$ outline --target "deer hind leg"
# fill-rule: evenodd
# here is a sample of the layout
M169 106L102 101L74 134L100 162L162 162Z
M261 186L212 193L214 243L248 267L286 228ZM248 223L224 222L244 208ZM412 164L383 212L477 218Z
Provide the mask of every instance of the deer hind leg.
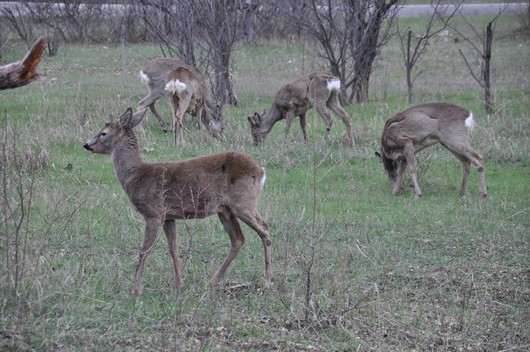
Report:
M457 144L445 145L447 149L453 153L461 162L464 168L464 173L459 195L464 196L466 192L467 184L468 177L470 173L470 164L473 163L477 168L479 180L479 191L481 199L485 199L487 196L486 183L485 179L484 170L483 160L482 156L477 153L467 143L463 145Z
M174 146L179 146L183 147L185 144L183 133L183 118L186 111L189 105L189 96L186 95L178 97L176 94L170 97L173 113L172 129L174 133Z
M199 130L202 131L207 129L206 125L205 125L202 117L203 111L203 107L201 106L196 106L195 109L194 119L196 120L197 124Z
M153 218L149 219L146 219L146 223L143 243L140 249L139 257L139 261L136 269L135 278L135 294L138 295L141 293L142 289L141 283L145 261L148 255L152 249L154 245L161 222L158 218Z
M269 233L269 229L267 224L262 218L258 212L254 208L250 209L246 208L244 209L234 210L235 215L256 232L261 238L264 251L264 262L265 266L264 279L264 284L265 288L270 288L272 280L272 271L271 248L271 239Z
M163 229L165 233L169 248L169 252L173 262L174 275L175 285L178 288L183 285L179 271L178 264L178 246L177 242L178 236L176 229L176 225L174 220L168 220L164 222Z
M148 107L157 119L163 131L167 133L167 124L161 116L156 109L155 104L157 100L161 98L164 94L164 86L160 91L162 93L155 93L159 91L151 87L150 88L149 94L140 101L138 105L138 110L144 109Z
M327 143L329 139L329 136L333 121L330 115L327 111L325 106L319 104L317 107L315 104L315 108L323 120L326 126L326 130L323 139L323 143Z
M217 286L220 280L224 275L227 269L233 260L237 255L240 249L244 244L245 240L244 235L238 222L237 219L232 212L231 212L226 208L218 213L218 216L225 230L228 234L231 242L231 247L229 253L221 266L210 281L209 286L213 288L213 287Z
M327 102L327 107L331 109L336 115L340 117L346 127L348 140L349 141L349 145L352 149L355 145L355 138L352 127L350 119L347 114L342 107L340 103L339 97L337 92L333 91L330 96Z

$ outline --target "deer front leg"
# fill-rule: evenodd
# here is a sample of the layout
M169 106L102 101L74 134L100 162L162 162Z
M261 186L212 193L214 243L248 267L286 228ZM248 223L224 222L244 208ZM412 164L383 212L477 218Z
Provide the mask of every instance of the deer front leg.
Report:
M140 295L142 288L141 282L146 258L152 249L154 245L161 222L158 218L149 218L151 219L146 219L146 223L144 237L144 241L140 249L139 257L139 261L136 269L135 280L135 294Z
M215 274L209 284L211 288L217 286L220 280L223 276L230 264L237 255L240 249L244 245L245 239L243 233L237 220L233 214L229 210L225 210L217 214L225 230L228 234L231 242L231 247L229 253L221 266Z
M288 131L289 131L292 120L295 116L293 111L291 110L289 110L286 114L285 119L284 138L285 141L287 139Z
M307 142L306 124L306 114L305 112L299 115L300 121L300 125L302 130L304 141Z
M412 173L412 177L415 197L416 199L421 197L422 193L418 183L417 174L417 165L415 156L415 152L413 143L411 140L407 140L403 150L404 155L406 159L407 163L410 167Z
M336 115L340 117L346 127L349 144L350 149L355 147L355 138L350 120L347 114L342 107L337 93L334 90L331 94L328 100L327 105Z
M331 129L333 121L332 121L331 117L324 106L320 106L322 107L315 107L317 111L322 118L326 126L325 134L324 135L323 139L323 143L327 143L328 142Z
M395 161L398 163L398 167L396 181L395 180L392 196L396 196L401 193L403 189L402 184L402 179L407 167L407 162L406 160L402 160L400 161Z

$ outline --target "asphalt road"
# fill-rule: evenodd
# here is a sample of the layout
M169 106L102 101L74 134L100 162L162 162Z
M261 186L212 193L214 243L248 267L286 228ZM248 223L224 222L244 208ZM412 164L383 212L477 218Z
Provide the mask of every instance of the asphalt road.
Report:
M503 3L489 4L463 4L460 9L460 13L465 16L474 16L478 15L485 16L489 15L494 16L498 14L502 11L503 14L517 14L526 12L528 7L528 2L522 3L513 3L507 4ZM431 16L435 9L430 5L408 5L402 7L397 14L397 17L414 17ZM444 5L441 10L447 13L453 13L455 6L453 5Z

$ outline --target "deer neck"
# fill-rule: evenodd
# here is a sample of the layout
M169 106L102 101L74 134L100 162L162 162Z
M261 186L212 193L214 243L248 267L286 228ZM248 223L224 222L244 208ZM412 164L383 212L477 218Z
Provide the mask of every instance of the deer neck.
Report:
M270 132L270 131L275 123L284 118L284 117L282 113L275 103L274 102L268 112L264 114L261 118L261 124L260 128L261 132L265 132L266 133Z
M114 147L110 157L113 163L117 177L122 187L126 189L126 185L136 176L136 171L143 162L139 154L138 146L136 138L132 133L132 131L127 131L125 137L118 141Z

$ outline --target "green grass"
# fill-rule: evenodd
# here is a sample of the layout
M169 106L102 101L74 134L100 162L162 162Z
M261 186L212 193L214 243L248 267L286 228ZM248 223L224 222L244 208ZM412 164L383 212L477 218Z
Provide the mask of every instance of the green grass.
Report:
M210 291L205 287L229 250L229 241L216 218L178 223L184 287L176 293L165 239L160 238L145 267L142 296L133 296L134 270L144 225L120 187L108 158L84 152L82 144L99 131L109 114L117 115L138 102L147 90L136 75L145 61L156 54L156 46L61 46L57 57L45 57L39 68L48 78L19 89L1 91L0 122L3 142L7 131L4 192L18 220L25 209L18 237L13 220L2 217L0 240L1 277L0 350L115 350L300 351L523 350L528 347L530 184L530 107L528 34L520 31L515 21L505 16L497 26L494 57L497 114L485 115L481 92L464 67L457 50L466 44L434 40L420 67L425 70L416 83L416 101L445 100L473 110L477 124L470 142L484 157L489 199L480 203L476 170L472 170L466 198L457 197L462 174L461 164L440 145L418 153L423 198L414 201L411 187L395 198L374 155L385 120L407 106L403 70L399 48L395 40L386 47L373 75L370 103L347 106L357 137L357 148L349 151L343 138L344 126L335 118L330 145L322 146L323 123L313 110L308 115L309 142L305 145L296 120L284 142L282 123L275 126L263 146L253 147L246 116L268 108L278 87L300 73L321 68L309 44L264 43L254 47L238 46L235 53L236 87L241 106L225 108L225 140L216 142L192 128L186 131L187 148L178 150L171 146L171 136L162 132L151 114L141 138L142 156L149 161L167 161L224 150L241 150L253 156L267 171L267 182L258 208L269 224L273 241L274 284L271 290L261 289L263 261L260 238L244 225L247 241L228 271L219 290ZM169 119L169 103L160 101L158 110ZM18 281L14 279L16 261L23 264ZM306 301L307 277L311 277L309 306ZM228 289L234 284L249 284L241 289ZM21 57L24 46L10 56ZM19 189L23 193L24 207L20 206Z

